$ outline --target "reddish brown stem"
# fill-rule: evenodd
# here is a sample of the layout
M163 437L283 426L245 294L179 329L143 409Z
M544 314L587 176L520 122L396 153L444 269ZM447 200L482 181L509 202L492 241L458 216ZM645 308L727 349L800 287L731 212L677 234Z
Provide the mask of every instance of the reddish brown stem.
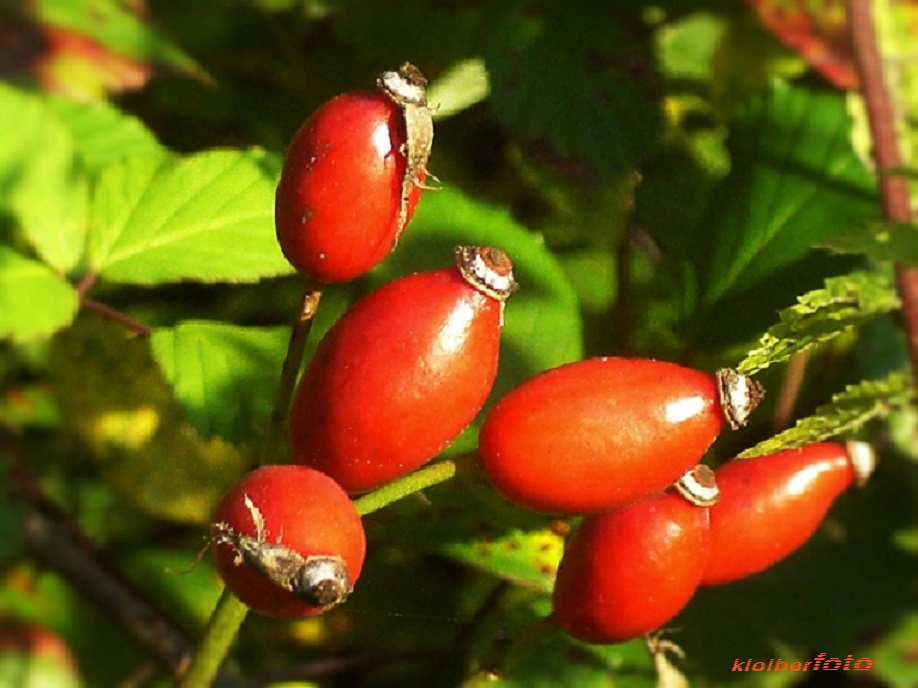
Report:
M80 302L83 307L96 312L108 319L123 325L135 334L140 336L144 336L148 335L152 332L151 328L123 313L91 298L84 293L80 293Z
M848 24L872 138L874 159L879 175L879 187L885 218L891 222L911 223L912 219L908 181L895 171L902 168L902 160L899 148L892 103L883 75L883 66L878 46L873 12L874 4L868 0L846 0ZM913 374L918 386L918 269L897 263L895 267L897 288L902 304L902 313Z
M787 366L783 383L775 408L773 423L773 429L776 434L789 426L793 417L794 411L802 386L810 356L807 350L791 358Z
M274 401L265 438L262 447L261 464L276 463L281 452L282 437L286 426L287 415L296 384L299 371L322 294L322 289L307 279L301 299L300 305L292 327L286 356L282 366L280 380Z

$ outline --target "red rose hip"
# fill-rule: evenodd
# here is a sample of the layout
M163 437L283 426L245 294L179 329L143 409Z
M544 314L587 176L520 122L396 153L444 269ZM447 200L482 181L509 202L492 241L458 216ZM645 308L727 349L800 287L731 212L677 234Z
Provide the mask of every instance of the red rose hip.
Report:
M813 535L836 498L856 480L866 480L873 468L873 454L867 445L859 443L844 444L825 442L748 459L735 459L717 470L716 477L722 494L718 503L710 508L710 553L702 583L708 585L727 583L764 570L797 550Z
M365 538L362 522L350 498L332 479L320 472L302 466L276 465L259 468L244 476L223 498L214 513L211 523L211 541L217 568L227 587L245 604L259 613L277 617L300 617L320 614L344 601L360 575L365 555Z
M667 623L690 601L700 582L708 552L708 509L690 504L681 494L666 492L647 496L620 509L603 514L585 517L567 545L559 568L553 595L553 618L569 635L589 643L605 644L621 642L646 634Z
M502 251L490 248L457 248L457 267L408 276L391 282L359 301L333 326L320 343L295 392L289 416L288 435L294 460L327 473L351 493L366 491L417 468L435 456L471 422L489 395L497 370L500 332L504 302L515 286L510 261Z
M320 283L344 282L363 275L387 256L406 226L419 200L433 133L425 97L423 76L408 64L397 72L387 72L379 79L380 92L357 92L340 95L320 107L298 130L288 149L275 198L275 221L278 240L283 253L296 269ZM417 133L410 139L406 124L418 129L418 122L430 125L418 152ZM403 90L413 93L417 102L404 102Z
M493 486L509 500L537 511L564 514L583 514L605 511L669 486L701 458L725 425L742 426L763 393L757 383L728 369L714 375L655 360L611 357L585 360L550 370L533 378L503 397L491 410L483 424L479 439L480 461Z

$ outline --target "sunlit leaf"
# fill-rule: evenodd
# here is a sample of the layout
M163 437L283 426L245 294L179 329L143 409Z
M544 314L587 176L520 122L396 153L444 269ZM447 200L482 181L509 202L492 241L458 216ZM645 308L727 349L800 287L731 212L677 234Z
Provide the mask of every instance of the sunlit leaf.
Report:
M88 207L89 181L78 157L76 140L41 97L26 94L0 82L0 131L8 133L0 138L0 212L12 214L40 257L59 272L66 273L76 266L82 254L85 241Z
M228 440L251 439L258 424L267 418L289 337L289 328L261 328L241 327L218 322L186 321L173 328L155 330L151 338L152 351L163 370L189 420L203 437L219 436Z
M16 341L26 341L47 336L70 323L78 309L78 298L74 288L46 265L21 255L6 247L0 245L0 340L10 338Z
M515 530L492 538L488 537L476 541L445 544L442 551L453 559L490 573L500 578L547 593L551 591L563 550L563 539L549 528L538 530Z
M659 36L663 69L673 77L694 78L704 78L710 76L712 55L720 40L724 29L724 21L712 13L698 12L689 15L670 25Z
M93 222L89 253L90 265L108 280L125 283L154 284L187 280L205 282L251 282L293 271L277 246L273 221L273 200L278 168L276 159L258 151L215 150L184 159L134 158L105 169L93 200Z
M893 409L911 403L915 396L910 377L904 373L896 372L881 380L867 380L858 384L848 386L844 391L833 396L831 403L818 407L813 415L798 420L794 426L768 439L741 453L738 458L747 458L802 446L810 443L823 441L856 431L870 420L888 415Z
M136 118L123 112L107 102L81 103L62 98L55 98L48 101L49 107L71 133L75 144L75 151L88 171L97 172L112 162L133 156L162 155L166 152L149 129Z
M479 58L472 58L457 63L431 83L427 91L428 101L435 119L445 119L485 99L488 95L490 90L488 74L483 61Z
M880 314L889 312L901 306L889 276L878 272L856 272L826 280L824 288L800 296L796 305L779 312L779 323L771 327L761 338L758 347L749 352L737 367L740 372L751 375L820 343L827 341Z

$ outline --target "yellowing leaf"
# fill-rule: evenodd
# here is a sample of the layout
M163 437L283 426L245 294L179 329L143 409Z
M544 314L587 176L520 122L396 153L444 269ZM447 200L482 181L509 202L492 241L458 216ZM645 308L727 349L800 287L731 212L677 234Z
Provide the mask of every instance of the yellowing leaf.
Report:
M88 316L54 338L50 360L51 371L63 426L74 439L87 450L105 481L137 508L164 519L190 523L205 523L218 499L248 466L249 458L244 451L218 437L203 439L183 418L180 409L150 352L149 340L132 335L116 324Z

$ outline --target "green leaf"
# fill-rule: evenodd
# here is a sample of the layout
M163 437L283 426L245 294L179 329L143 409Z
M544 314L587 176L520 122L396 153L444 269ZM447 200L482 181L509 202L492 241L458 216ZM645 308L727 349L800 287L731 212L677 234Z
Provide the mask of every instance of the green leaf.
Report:
M739 454L737 458L748 458L823 441L855 431L872 419L888 415L892 410L910 403L915 396L910 377L902 372L895 372L881 380L866 380L858 384L848 386L844 391L833 396L831 403L817 408L813 415L799 420L794 426L770 438Z
M0 82L0 130L9 134L0 138L0 211L7 211L15 217L23 232L40 257L60 273L67 273L76 266L82 254L85 241L88 209L89 184L77 152L77 145L71 133L57 117L42 98L26 94Z
M256 427L254 421L266 418L269 412L289 337L289 328L263 328L241 327L217 322L185 321L174 328L158 329L151 337L152 352L162 368L186 416L202 437L219 436L232 442L251 438Z
M561 265L535 234L528 232L511 218L507 211L478 201L455 189L445 188L424 195L409 229L396 250L372 275L372 284L378 284L413 271L433 270L454 264L454 248L459 245L493 245L505 251L514 263L514 273L521 288L506 301L500 365L494 397L539 372L581 358L583 354L581 317L576 295Z
M579 688L657 688L669 686L678 688L687 684L664 682L656 676L644 638L613 645L589 645L573 639L556 624L545 618L513 634L506 648L491 650L491 656L482 657L485 663L481 670L461 684L461 688L486 688L493 685L502 688L555 688L559 686L575 686ZM501 633L500 629L493 629L491 637L496 633ZM498 666L488 666L496 661ZM503 612L505 618L510 612Z
M480 472L462 469L450 481L425 490L425 500L404 499L369 517L366 524L371 537L381 542L394 541L410 546L416 551L436 552L498 578L546 594L550 593L563 548L563 531L553 532L550 517L519 509L497 495Z
M424 70L427 65L444 65L478 54L480 39L481 12L477 7L463 3L433 3L422 0L404 0L393 3L368 5L360 0L336 0L330 7L335 14L330 28L348 53L360 55L365 63L375 65L376 72L397 67L404 59L409 59ZM406 27L423 27L423 30L413 30ZM430 101L435 106L437 101Z
M273 200L279 160L259 151L215 150L184 159L133 158L105 169L93 200L93 222L89 253L89 264L108 280L125 283L152 284L181 281L242 283L293 272L276 243L273 221Z
M646 87L647 74L628 68L633 64L651 65L650 46L635 38L641 31L630 31L630 23L638 21L620 4L551 3L534 13L526 3L499 4L485 20L485 60L491 79L491 99L496 117L519 138L533 142L548 141L554 153L577 163L585 163L602 176L637 168L653 150L661 129L660 111Z
M80 103L64 98L54 98L48 101L48 106L70 132L76 147L75 151L89 172L97 172L110 163L132 156L165 155L166 151L153 134L140 120L123 112L107 102Z
M562 537L547 528L527 530L515 529L495 537L488 537L468 542L449 543L443 546L442 552L457 561L487 572L515 584L532 588L547 594L551 592L555 574L564 548Z
M487 98L490 88L487 70L481 57L458 61L432 82L427 91L428 102L433 111L434 118L438 120L447 118L456 114Z
M690 14L669 24L665 31L659 32L658 39L660 43L659 50L663 69L671 78L702 79L710 77L712 59L718 46L721 42L725 27L724 19L704 11Z
M244 450L219 438L203 438L187 421L150 350L149 338L135 336L119 325L89 313L53 338L49 358L50 377L59 407L63 432L94 462L98 475L130 505L157 517L183 523L205 524L220 497L251 464L251 456Z
M8 338L21 342L44 337L69 324L77 311L79 303L77 295L72 286L47 266L24 256L4 246L0 246L0 340Z
M894 628L884 642L877 643L868 656L874 659L874 668L887 685L897 688L907 688L918 684L918 664L913 659L915 640L918 636L918 615L912 610L900 619L896 619Z
M841 253L863 254L870 259L878 261L893 261L905 263L914 266L918 266L918 228L908 224L869 222L848 229L841 233L817 244L834 252Z
M812 270L788 271L807 257L813 244L879 214L874 183L853 151L848 137L849 121L842 96L776 83L768 94L752 101L736 122L729 144L733 168L714 194L708 211L696 230L691 266L685 280L686 304L688 313L704 312L722 320L724 310L721 304L726 298L766 286L773 292L790 289L805 290L814 275Z
M794 88L778 82L767 96L754 101L741 117L729 145L734 165L720 195L714 199L708 226L714 250L706 271L700 271L706 280L704 300L711 304L728 291L761 280L778 266L803 257L812 243L877 212L878 208L874 184L851 147L848 136L849 120L843 99L835 94Z
M751 375L820 343L827 341L876 316L900 308L900 301L888 275L875 272L855 272L850 274L827 279L824 288L799 296L797 304L778 313L780 322L769 328L759 341L759 346L748 353L736 368L744 374Z
M154 28L145 13L139 10L141 6L119 0L95 0L89 12L83 0L41 0L37 3L36 12L43 22L62 26L96 40L111 50L139 60L156 62L201 77L205 76L203 70L183 50Z

